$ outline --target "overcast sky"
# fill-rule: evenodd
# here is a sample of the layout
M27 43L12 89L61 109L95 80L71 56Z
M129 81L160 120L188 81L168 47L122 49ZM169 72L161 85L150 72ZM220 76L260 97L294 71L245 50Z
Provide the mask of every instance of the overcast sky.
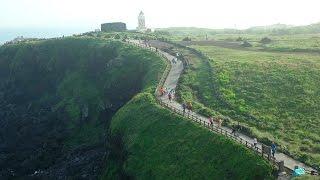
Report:
M146 18L146 25L151 28L162 27L169 27L188 26L214 28L246 28L252 26L280 23L295 25L303 25L313 23L320 22L320 0L220 0L138 0L0 0L0 28L30 27L61 28L98 28L101 23L105 22L120 21L127 23L128 28L132 29L137 26L137 16L140 10L144 11Z

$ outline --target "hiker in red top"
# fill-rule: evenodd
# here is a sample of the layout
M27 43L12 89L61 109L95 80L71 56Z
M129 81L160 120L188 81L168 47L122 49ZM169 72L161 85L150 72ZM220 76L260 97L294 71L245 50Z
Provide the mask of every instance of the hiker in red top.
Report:
M164 88L162 86L159 91L160 91L160 96L163 96L164 94Z

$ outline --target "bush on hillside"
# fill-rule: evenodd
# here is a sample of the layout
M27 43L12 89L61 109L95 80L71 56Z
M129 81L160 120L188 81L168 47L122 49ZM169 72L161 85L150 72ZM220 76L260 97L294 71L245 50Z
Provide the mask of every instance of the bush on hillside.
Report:
M239 42L243 41L243 38L242 37L239 37L235 40Z
M120 39L120 35L118 34L117 33L114 37L114 39Z
M252 43L251 45L248 41L242 41L244 42L240 45L243 47L252 47Z
M267 37L265 37L261 39L260 42L260 43L265 44L267 44L271 42L271 39Z
M191 38L187 37L185 37L185 39L184 37L182 41L191 41Z

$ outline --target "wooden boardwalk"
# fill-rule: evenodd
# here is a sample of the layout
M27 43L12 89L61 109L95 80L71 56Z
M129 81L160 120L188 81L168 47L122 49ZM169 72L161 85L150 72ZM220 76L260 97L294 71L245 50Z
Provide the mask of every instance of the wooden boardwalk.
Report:
M148 46L140 41L136 40L130 40L129 43L133 44L140 47L148 49L155 52L164 58L168 61L168 66L165 71L161 79L155 92L156 97L161 105L166 107L179 114L184 116L208 129L213 132L221 134L238 142L244 145L248 148L259 154L267 159L279 167L283 163L284 167L288 170L294 170L294 167L297 166L302 167L309 173L316 170L280 152L276 152L275 156L274 158L270 156L270 147L258 142L257 148L253 148L253 138L238 132L236 134L232 134L232 129L223 126L219 127L217 123L214 122L212 127L209 123L208 118L191 111L184 113L183 110L182 105L175 101L174 100L170 102L166 96L159 96L158 89L163 86L170 90L175 89L178 83L179 78L184 68L183 63L179 60L175 63L171 62L175 57L167 53L157 49L153 47Z

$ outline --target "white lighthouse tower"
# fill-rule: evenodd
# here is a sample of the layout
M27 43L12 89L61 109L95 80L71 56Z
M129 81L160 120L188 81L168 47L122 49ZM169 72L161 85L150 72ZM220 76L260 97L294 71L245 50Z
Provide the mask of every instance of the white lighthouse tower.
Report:
M143 12L141 10L138 17L138 25L137 30L140 31L145 32L147 30L145 24L145 17Z

